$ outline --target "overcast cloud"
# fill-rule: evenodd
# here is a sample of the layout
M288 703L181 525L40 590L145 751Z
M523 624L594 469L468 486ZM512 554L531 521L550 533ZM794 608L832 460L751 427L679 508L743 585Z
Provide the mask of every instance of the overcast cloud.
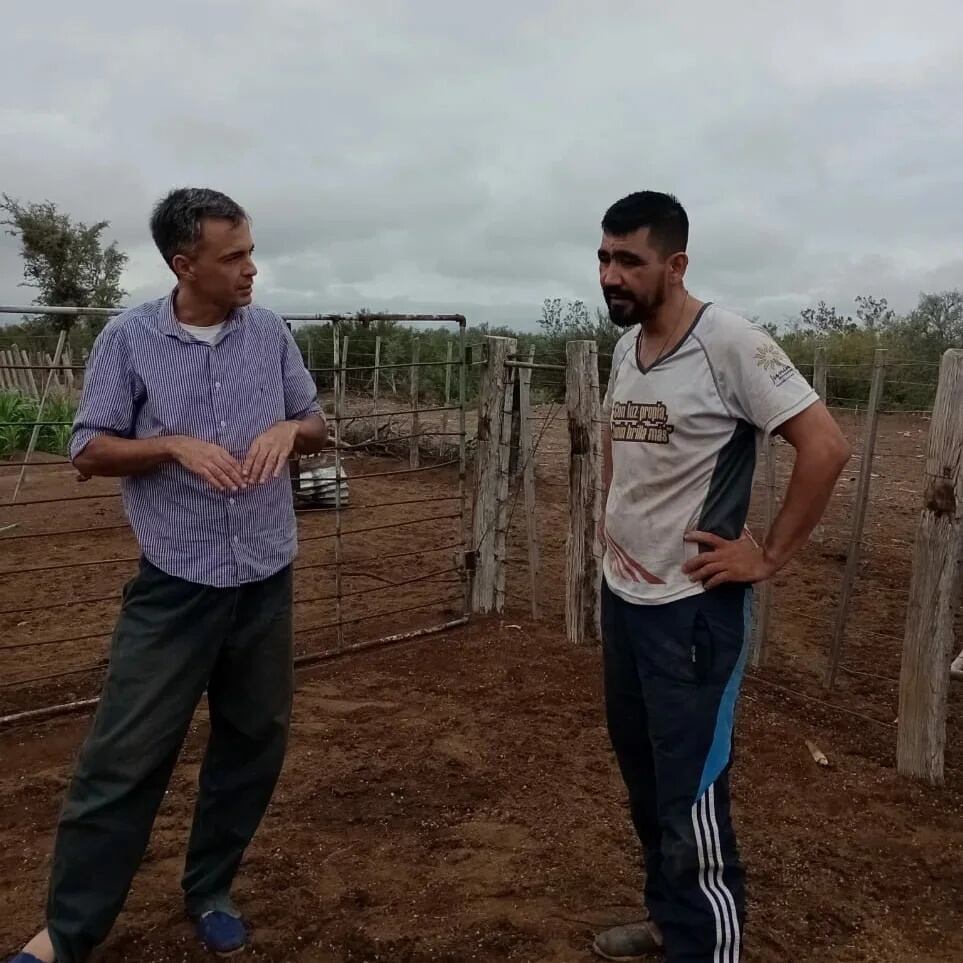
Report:
M900 310L913 306L919 291L963 286L963 8L957 1L807 3L795 11L776 3L540 2L325 2L321 0L171 0L165 3L34 1L6 10L0 78L0 189L24 201L51 199L78 219L111 221L109 232L132 257L124 280L132 302L164 293L171 280L150 242L145 223L153 201L173 185L210 185L234 195L253 214L260 272L257 300L279 310L460 310L476 321L532 323L545 296L599 300L595 256L601 215L609 202L642 187L676 192L692 222L690 287L696 295L775 322L822 297L849 312L856 294L885 295ZM0 239L0 303L27 303L16 241Z

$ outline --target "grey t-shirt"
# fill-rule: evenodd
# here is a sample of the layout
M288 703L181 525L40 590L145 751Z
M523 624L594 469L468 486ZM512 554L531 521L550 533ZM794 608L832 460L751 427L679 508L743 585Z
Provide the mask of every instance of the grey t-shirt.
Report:
M706 304L680 345L645 371L638 363L640 325L628 330L616 345L602 414L612 433L613 476L605 513L606 541L603 571L612 592L634 604L663 604L705 591L680 570L685 561L699 553L699 545L682 541L685 532L698 529L732 539L742 533L748 511L758 440L817 401L818 396L766 331L737 314Z

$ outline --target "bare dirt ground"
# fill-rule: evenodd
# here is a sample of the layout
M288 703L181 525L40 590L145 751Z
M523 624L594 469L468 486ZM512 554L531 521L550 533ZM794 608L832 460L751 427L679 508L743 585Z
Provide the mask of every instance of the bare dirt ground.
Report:
M524 960L533 963L588 962L595 927L635 917L642 874L603 724L598 650L569 650L562 627L567 448L563 412L544 432L539 450L538 519L542 541L542 621L529 619L521 501L515 512L510 546L509 609L505 616L395 647L335 660L301 674L288 764L274 803L238 880L237 896L253 926L252 959L330 963ZM896 778L894 765L900 645L927 421L904 415L882 420L864 556L840 680L832 693L821 684L856 482L843 481L821 535L777 581L768 665L748 677L741 707L734 785L736 814L750 877L749 961L946 962L963 959L963 688L951 694L946 788L929 790ZM103 655L119 589L135 563L101 561L134 557L133 538L124 530L24 538L14 536L124 524L116 497L55 503L43 500L114 491L111 482L77 483L66 465L32 470L21 506L0 508L0 540L0 628L3 646L90 634L80 641L0 652L0 713L95 694L101 670L88 670ZM461 588L450 568L460 533L457 512L458 475L447 469L353 482L345 531L397 520L434 519L346 538L345 617L374 617L346 626L345 642L445 621L461 612ZM14 948L41 920L45 879L57 808L88 719L73 717L0 732L0 952ZM98 960L188 961L204 959L183 916L177 886L206 728L202 706L126 908ZM297 582L299 652L334 646L332 514L321 512L301 516L302 551ZM357 455L346 464L350 475L404 469L398 460ZM830 769L817 768L804 745L809 738L832 760ZM0 469L0 500L9 499L13 472ZM843 413L839 418L857 443L862 425ZM65 679L26 680L73 668L85 670ZM77 569L35 571L67 561L92 562ZM780 449L780 480L788 476L791 453ZM418 574L431 578L393 589L391 585ZM105 601L48 607L79 598Z

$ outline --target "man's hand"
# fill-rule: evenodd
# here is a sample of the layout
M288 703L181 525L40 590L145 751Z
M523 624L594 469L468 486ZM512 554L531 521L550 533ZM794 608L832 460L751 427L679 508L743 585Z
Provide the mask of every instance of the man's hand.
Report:
M692 581L702 581L707 590L728 582L745 583L755 583L766 579L775 573L777 567L750 535L746 532L737 540L728 540L714 534L692 530L684 535L684 541L709 546L710 549L687 561L682 568Z
M273 478L279 478L287 461L293 450L299 429L299 423L295 421L282 421L263 432L254 440L243 464L243 476L253 484L262 484Z
M220 491L235 491L247 487L247 482L243 475L241 465L229 452L220 446L187 436L175 436L167 439L172 458L189 471L205 480Z

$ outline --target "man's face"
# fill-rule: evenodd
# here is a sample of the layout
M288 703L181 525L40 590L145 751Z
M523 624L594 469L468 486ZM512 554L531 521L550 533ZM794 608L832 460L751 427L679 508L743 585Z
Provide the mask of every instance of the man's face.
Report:
M604 233L598 253L600 282L611 320L618 326L627 328L639 323L644 323L654 316L665 300L669 267L665 257L649 242L649 229L645 227L625 236L618 237Z
M209 301L227 310L250 304L253 298L253 284L257 270L253 260L254 245L248 220L234 224L228 219L209 218L202 221L200 238L191 255L183 255L185 272L195 291Z

